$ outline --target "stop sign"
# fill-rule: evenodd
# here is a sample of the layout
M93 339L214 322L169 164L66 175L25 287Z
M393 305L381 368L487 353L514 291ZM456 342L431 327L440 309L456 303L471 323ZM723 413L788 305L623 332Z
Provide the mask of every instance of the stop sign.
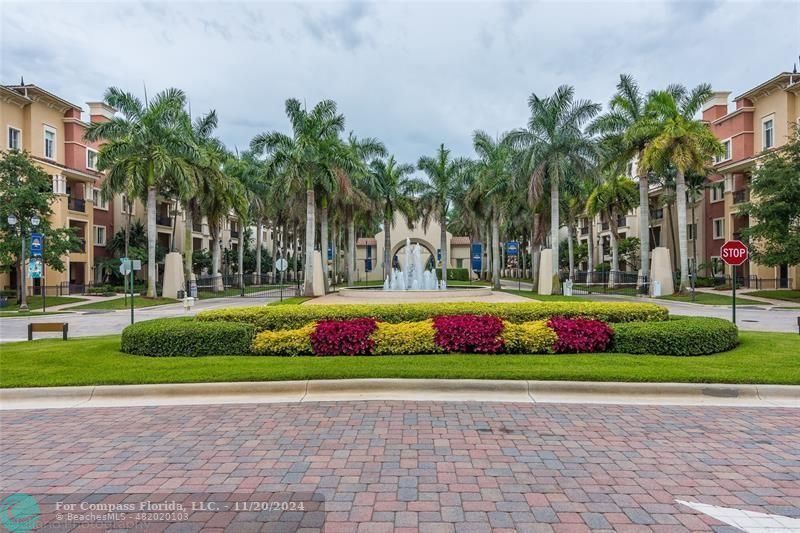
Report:
M732 240L724 242L720 250L720 257L727 265L736 266L742 265L748 259L749 253L747 246L739 240Z

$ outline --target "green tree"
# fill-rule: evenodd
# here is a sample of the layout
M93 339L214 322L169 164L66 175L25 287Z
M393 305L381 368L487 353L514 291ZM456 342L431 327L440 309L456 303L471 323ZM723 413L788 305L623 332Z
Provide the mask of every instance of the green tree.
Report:
M752 258L759 263L769 266L792 265L800 264L800 133L796 130L789 143L780 150L766 154L753 174L751 182L751 201L743 205L739 210L751 217L751 225L743 231L743 235L750 242Z
M187 100L184 92L174 88L163 91L144 103L135 96L115 87L109 87L104 97L104 103L119 110L122 116L116 116L109 121L93 123L88 127L85 136L89 141L105 141L98 153L98 169L107 171L108 190L122 191L146 198L148 245L148 297L156 297L156 248L157 238L156 223L157 199L160 190L180 191L190 189L191 163L198 154L192 137L191 122L185 108Z
M587 100L575 100L573 87L564 85L559 87L553 95L542 98L533 93L529 99L530 117L526 129L514 131L511 135L514 143L526 150L526 167L529 171L529 196L538 200L547 182L550 189L550 224L552 255L552 267L554 275L559 271L560 185L569 172L580 174L588 173L596 158L597 153L595 143L583 130L583 126L600 111L600 106ZM558 290L557 283L552 288Z
M637 185L624 175L612 175L594 189L586 202L586 211L592 216L600 215L603 219L608 220L611 237L612 257L611 272L619 272L619 217L624 216L630 211L635 208L638 202Z
M62 273L66 268L62 257L71 251L80 251L80 242L72 228L55 228L51 226L52 204L58 199L53 192L51 178L37 166L27 152L12 150L4 153L0 157L0 269L7 271L16 266L20 274L18 278L20 297L24 294L21 271L26 266L20 262L22 246L20 228L27 239L32 231L44 234L43 264ZM8 220L9 215L16 217L17 223L15 227L10 227ZM32 227L30 220L37 216L40 222L36 228Z
M687 224L687 190L685 176L687 172L703 173L708 162L715 156L724 153L724 148L705 123L694 118L704 103L713 95L709 84L701 84L690 92L681 86L671 86L666 90L653 93L649 99L647 106L649 115L641 129L646 132L654 130L658 132L642 153L642 170L664 171L671 166L675 169L675 185L679 240L680 268L680 292L685 292L688 288L689 282Z

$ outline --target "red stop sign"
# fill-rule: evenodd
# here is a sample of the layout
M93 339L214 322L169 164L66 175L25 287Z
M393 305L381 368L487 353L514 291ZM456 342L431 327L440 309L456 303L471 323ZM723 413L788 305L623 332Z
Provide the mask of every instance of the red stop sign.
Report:
M727 265L738 266L747 261L749 254L749 250L745 244L738 240L725 241L720 250L720 257Z

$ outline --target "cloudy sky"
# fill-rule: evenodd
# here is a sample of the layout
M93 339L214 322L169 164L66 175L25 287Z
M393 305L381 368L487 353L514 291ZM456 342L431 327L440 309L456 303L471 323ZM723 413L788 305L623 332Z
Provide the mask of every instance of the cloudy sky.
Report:
M675 2L454 2L148 2L12 2L0 0L0 80L4 83L32 82L75 103L101 99L106 86L116 85L142 95L145 84L149 93L174 85L188 92L194 114L215 108L220 116L220 136L230 146L245 148L258 132L289 127L283 111L285 98L296 97L311 105L324 97L336 100L347 119L347 128L358 135L379 137L402 161L413 162L443 142L459 155L469 155L471 131L481 128L495 134L523 125L527 117L527 99L531 92L546 96L561 84L575 85L577 96L607 103L620 72L632 73L644 88L660 88L673 81L690 86L707 81L716 89L740 93L784 70L791 70L800 50L800 2L747 2L685 1Z

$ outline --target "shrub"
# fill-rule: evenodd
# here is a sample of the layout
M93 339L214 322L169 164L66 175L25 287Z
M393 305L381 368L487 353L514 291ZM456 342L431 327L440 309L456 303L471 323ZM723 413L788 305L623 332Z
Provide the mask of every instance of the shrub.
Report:
M216 355L237 355L249 353L254 330L251 325L238 323L216 323L198 322L188 318L173 318L152 320L130 325L123 330L121 338L121 351L126 353L150 356L193 356Z
M473 352L480 353L497 353L503 350L503 340L500 334L503 328L503 323L499 318L489 315L455 315L451 316L439 316L433 319L433 326L435 330L435 343L445 351L467 353Z
M372 336L374 343L374 354L379 355L396 355L429 354L442 351L435 343L435 332L432 320L418 322L405 322L396 324L383 322L378 323L375 331Z
M316 324L312 323L302 328L291 330L265 331L256 335L252 343L252 352L260 355L289 356L312 355L311 336L316 328Z
M447 272L447 281L469 281L469 269L465 268L454 268L448 267Z
M505 351L509 353L522 353L526 354L551 353L554 345L557 340L557 336L555 332L548 327L546 321L537 321L518 324L511 323L506 321L503 328L502 335L505 345Z
M667 310L655 304L586 302L504 303L455 302L456 303L357 305L272 306L221 309L200 312L196 317L201 321L244 322L253 324L257 331L288 329L297 329L311 322L329 319L343 320L355 318L372 318L378 321L391 323L424 321L440 315L457 314L491 315L515 323L549 319L553 316L594 318L607 322L634 322L667 320L668 316Z
M367 317L348 320L327 320L319 322L310 337L310 341L314 355L371 355L375 344L370 335L376 330L376 321Z
M738 343L738 331L736 326L724 319L705 317L674 317L671 321L646 323L640 322L613 325L614 337L612 350L620 353L688 356L706 355L733 349Z
M578 318L552 317L547 324L558 336L552 350L558 353L604 352L611 342L614 331L604 322L592 319Z

